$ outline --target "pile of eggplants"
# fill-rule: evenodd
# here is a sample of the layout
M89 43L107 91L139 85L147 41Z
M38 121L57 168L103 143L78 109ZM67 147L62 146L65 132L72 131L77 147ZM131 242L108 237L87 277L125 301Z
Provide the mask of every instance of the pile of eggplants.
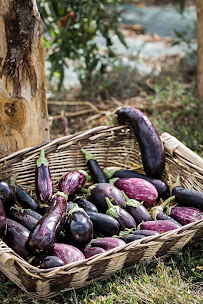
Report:
M203 193L183 188L179 180L169 189L169 185L163 179L165 163L165 156L162 142L156 128L143 112L137 109L128 107L118 110L116 114L118 122L122 124L127 124L132 128L139 145L145 174L140 173L120 167L108 167L102 170L96 157L85 149L80 149L91 177L91 184L87 186L88 176L85 171L75 170L62 175L58 183L58 190L55 194L48 161L42 148L39 157L36 162L35 181L35 199L15 182L13 178L8 181L0 181L0 237L21 257L33 265L41 269L48 269L61 266L100 254L104 254L108 251L120 246L124 246L128 243L148 237L155 238L162 233L167 232L203 218Z

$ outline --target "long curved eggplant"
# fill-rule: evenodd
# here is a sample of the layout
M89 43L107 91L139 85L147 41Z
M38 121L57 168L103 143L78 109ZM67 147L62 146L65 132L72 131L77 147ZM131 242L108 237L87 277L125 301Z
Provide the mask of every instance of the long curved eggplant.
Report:
M153 178L143 174L137 172L133 170L126 169L122 169L118 167L108 167L104 169L104 173L107 178L107 179L116 178L140 178L148 181L152 184L154 185L158 192L159 196L160 197L165 198L169 193L169 186L164 182L158 179Z
M0 238L3 238L6 232L7 225L6 222L6 216L3 204L0 198Z
M0 181L0 197L4 207L4 212L5 210L6 215L9 214L10 208L15 205L16 199L15 188L10 185L6 182L4 181Z
M29 215L33 217L37 220L39 221L42 217L42 215L35 211L31 209L22 209L22 212L26 214L27 215Z
M152 206L155 202L158 197L158 193L155 187L149 182L143 179L135 178L119 178L114 182L114 186L123 191L129 198L137 200L144 203L142 204L147 208Z
M180 228L180 226L173 222L168 220L157 220L155 221L148 221L144 222L139 225L140 226L140 230L152 230L157 232L160 233L168 232L169 231Z
M117 119L120 124L129 124L133 130L138 142L140 148L142 159L143 166L145 171L147 175L152 177L157 178L161 176L164 170L165 166L165 160L164 147L160 137L155 127L149 118L142 112L136 108L129 107L120 109L116 113Z
M119 228L120 226L117 220L114 218L108 215L102 213L86 211L89 216L93 224L94 230L95 230L105 236L111 236L116 234L119 232Z
M115 186L108 183L99 183L93 185L89 187L87 195L88 195L88 200L93 203L97 207L99 212L103 213L107 213L106 212L108 208L106 201L106 197L108 197L113 205L117 205L122 208L126 208L126 204L125 199L121 191L116 187Z
M15 186L16 195L16 199L18 203L19 203L22 208L26 209L30 209L36 211L40 210L40 208L37 202L24 190L18 185Z
M63 192L68 196L70 196L74 194L80 189L83 187L86 181L86 177L85 174L79 171L71 171L63 176L60 180L59 183L59 191Z
M9 217L10 218L21 224L29 230L31 231L35 226L37 224L38 220L33 217L33 216L26 214L23 212L14 208L11 208L10 212Z
M35 191L38 198L41 202L45 203L49 203L53 195L53 183L49 167L49 163L46 157L45 156L44 149L41 149L40 154L40 156L36 163L35 180Z
M53 198L51 202L51 204L48 210L45 214L30 233L29 239L28 242L29 246L34 253L42 251L51 247L56 240L60 232L60 230L65 220L67 207L67 197L64 193L58 192Z
M183 225L189 224L189 223L197 221L201 219L203 219L202 211L199 209L192 207L186 207L180 206L182 207L171 206L173 207L168 207L167 211L168 215L169 215L177 221L181 223Z
M92 154L88 153L85 149L81 149L81 151L85 156L86 163L90 171L90 173L93 179L94 183L107 183L107 180L102 170L97 161Z

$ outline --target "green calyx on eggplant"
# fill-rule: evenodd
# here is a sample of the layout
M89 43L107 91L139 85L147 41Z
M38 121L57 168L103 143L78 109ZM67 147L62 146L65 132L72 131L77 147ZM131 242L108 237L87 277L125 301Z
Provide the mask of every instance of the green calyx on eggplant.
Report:
M90 173L94 181L94 183L107 183L107 180L102 170L94 156L86 151L85 149L81 149L81 151L84 155L85 157L86 163L90 171Z
M104 173L108 180L110 179L117 178L140 178L148 181L155 186L159 195L159 197L166 197L169 193L169 186L164 182L158 179L153 178L143 174L137 172L133 170L126 169L122 169L118 167L108 167L104 169Z
M38 199L43 203L49 203L53 195L54 190L53 189L53 183L49 167L49 163L45 155L44 149L41 149L40 153L40 157L38 158L36 162L35 181L35 191Z
M144 221L148 221L152 220L150 215L148 211L141 202L138 201L134 199L129 199L127 195L126 195L124 191L122 191L123 194L125 198L126 202L126 208L129 214L135 219L137 225Z
M107 196L106 201L108 206L108 210L107 210L106 214L111 216L113 217L119 222L120 226L120 230L124 230L126 228L136 228L136 223L134 219L127 211L123 209L118 206L114 206L110 201L108 197Z
M128 107L119 109L116 113L117 119L120 124L128 124L132 128L134 133L136 137L140 148L142 159L143 166L145 171L147 175L152 177L157 178L161 176L164 170L165 166L165 158L164 147L160 137L155 127L149 118L142 112L136 108Z
M116 205L122 208L126 208L126 204L125 199L121 191L113 185L112 185L108 183L99 183L93 185L88 188L88 190L87 197L88 195L88 200L92 203L97 207L99 212L104 213L106 213L108 206L106 202L106 197L108 197L113 205Z
M178 176L175 183L172 185L171 190L172 195L175 195L175 198L178 203L183 206L190 207L194 207L199 209L203 211L203 194L202 192L190 189L187 189L181 186L180 181L180 176Z

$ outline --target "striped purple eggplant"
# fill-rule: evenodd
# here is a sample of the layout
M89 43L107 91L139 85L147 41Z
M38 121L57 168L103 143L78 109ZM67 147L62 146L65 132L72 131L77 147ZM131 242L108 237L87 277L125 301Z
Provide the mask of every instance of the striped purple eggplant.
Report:
M202 211L196 208L192 207L182 207L184 206L178 207L173 207L173 206L167 208L167 214L169 215L177 221L181 223L183 225L189 224L189 223L197 221L201 219L203 219L203 215Z
M177 224L171 221L167 220L158 220L154 221L148 221L144 222L139 225L140 230L152 230L157 232L160 233L168 232L169 231L180 228Z
M85 256L85 258L88 258L93 256L99 254L106 252L106 250L100 247L95 247L87 246L83 251L83 252Z
M41 149L40 156L36 163L35 182L35 189L37 197L41 202L45 203L49 203L53 195L53 183L50 172L49 167L49 163L45 156L44 149Z
M77 248L71 245L62 243L55 243L50 250L50 255L52 255L56 256L61 259L64 263L65 265L71 263L82 260L86 259L85 258L84 254Z
M86 181L86 177L85 172L83 173L79 171L71 171L63 176L60 180L59 183L59 191L63 192L68 196L74 195L77 191L83 187Z
M129 198L137 200L144 203L142 204L147 208L152 206L155 202L158 197L158 193L155 187L149 182L143 179L137 178L117 178L119 179L115 180L114 185L115 186L119 189L125 192L125 193Z
M104 238L99 238L95 240L92 241L91 244L92 247L99 247L104 249L105 250L110 250L119 246L123 246L127 244L122 240L118 238L110 237L102 237Z

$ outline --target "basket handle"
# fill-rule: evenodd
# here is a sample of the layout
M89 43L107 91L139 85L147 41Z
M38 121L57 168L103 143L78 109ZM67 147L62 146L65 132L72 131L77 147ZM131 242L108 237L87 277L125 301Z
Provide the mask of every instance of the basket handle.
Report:
M161 138L164 144L164 148L172 157L175 153L179 156L184 158L200 168L201 168L200 171L202 171L203 169L203 159L191 150L176 138L168 133L166 132L165 132L161 134Z
M1 253L0 256L0 262L3 267L7 268L11 267L14 263L14 259L12 257L9 253L5 252L6 253Z

